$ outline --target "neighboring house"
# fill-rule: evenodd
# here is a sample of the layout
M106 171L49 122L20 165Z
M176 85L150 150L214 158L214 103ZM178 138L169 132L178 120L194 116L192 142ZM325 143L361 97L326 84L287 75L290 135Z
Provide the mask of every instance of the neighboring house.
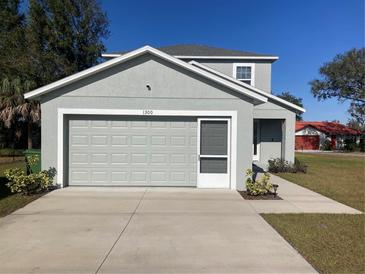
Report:
M305 122L300 121L296 122L295 145L295 150L320 150L327 139L331 144L331 149L340 149L344 148L345 142L346 139L350 139L358 144L360 142L360 138L363 133L359 130L353 129L341 124L333 122Z
M128 52L104 54L108 61L25 94L25 98L40 100L42 111L42 168L57 167L57 182L62 186L100 186L192 186L202 188L221 188L244 189L245 171L252 167L253 162L266 167L268 159L280 157L293 162L294 157L295 113L305 110L271 94L271 65L279 57L248 52L193 45L178 45L157 49L147 46Z

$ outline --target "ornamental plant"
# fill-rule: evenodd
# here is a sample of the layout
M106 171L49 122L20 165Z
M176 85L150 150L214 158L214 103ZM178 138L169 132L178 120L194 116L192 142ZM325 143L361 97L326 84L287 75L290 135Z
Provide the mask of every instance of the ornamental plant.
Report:
M7 185L12 193L20 193L24 195L29 195L43 192L49 190L53 185L53 179L56 174L56 168L49 168L48 170L44 170L38 173L34 173L32 174L26 175L24 171L18 168L14 169L7 169L4 174L8 181Z
M247 194L255 196L262 195L264 195L272 191L273 187L273 186L270 182L270 174L268 173L264 173L259 180L254 180L253 177L253 172L250 168L246 170L246 175L247 179L246 180L246 184Z
M27 157L27 161L29 164L29 165L33 166L31 165L36 165L38 163L40 159L39 160L39 155L35 155L37 154L33 155Z

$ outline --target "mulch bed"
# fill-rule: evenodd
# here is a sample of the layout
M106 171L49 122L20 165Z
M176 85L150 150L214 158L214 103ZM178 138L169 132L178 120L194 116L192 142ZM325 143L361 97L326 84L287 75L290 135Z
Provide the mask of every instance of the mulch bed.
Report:
M272 194L260 195L255 196L251 195L248 195L246 191L238 191L239 194L246 200L282 200L282 198L280 196Z

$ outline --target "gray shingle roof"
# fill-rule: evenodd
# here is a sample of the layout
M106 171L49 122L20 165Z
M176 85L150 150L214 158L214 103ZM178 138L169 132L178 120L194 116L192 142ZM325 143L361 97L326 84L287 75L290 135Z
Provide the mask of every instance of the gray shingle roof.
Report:
M262 54L251 52L238 50L234 50L214 47L202 45L192 44L181 44L177 45L167 46L156 48L170 55L177 56L243 56L241 57L248 56L258 56L256 57L265 56L273 56L275 55ZM124 54L129 51L119 51L117 52L112 52L112 54Z

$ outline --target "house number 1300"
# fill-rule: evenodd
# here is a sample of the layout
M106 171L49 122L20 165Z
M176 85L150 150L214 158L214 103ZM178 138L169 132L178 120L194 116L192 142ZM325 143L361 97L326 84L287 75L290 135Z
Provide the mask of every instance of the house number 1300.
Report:
M143 115L153 115L153 110L143 110Z

